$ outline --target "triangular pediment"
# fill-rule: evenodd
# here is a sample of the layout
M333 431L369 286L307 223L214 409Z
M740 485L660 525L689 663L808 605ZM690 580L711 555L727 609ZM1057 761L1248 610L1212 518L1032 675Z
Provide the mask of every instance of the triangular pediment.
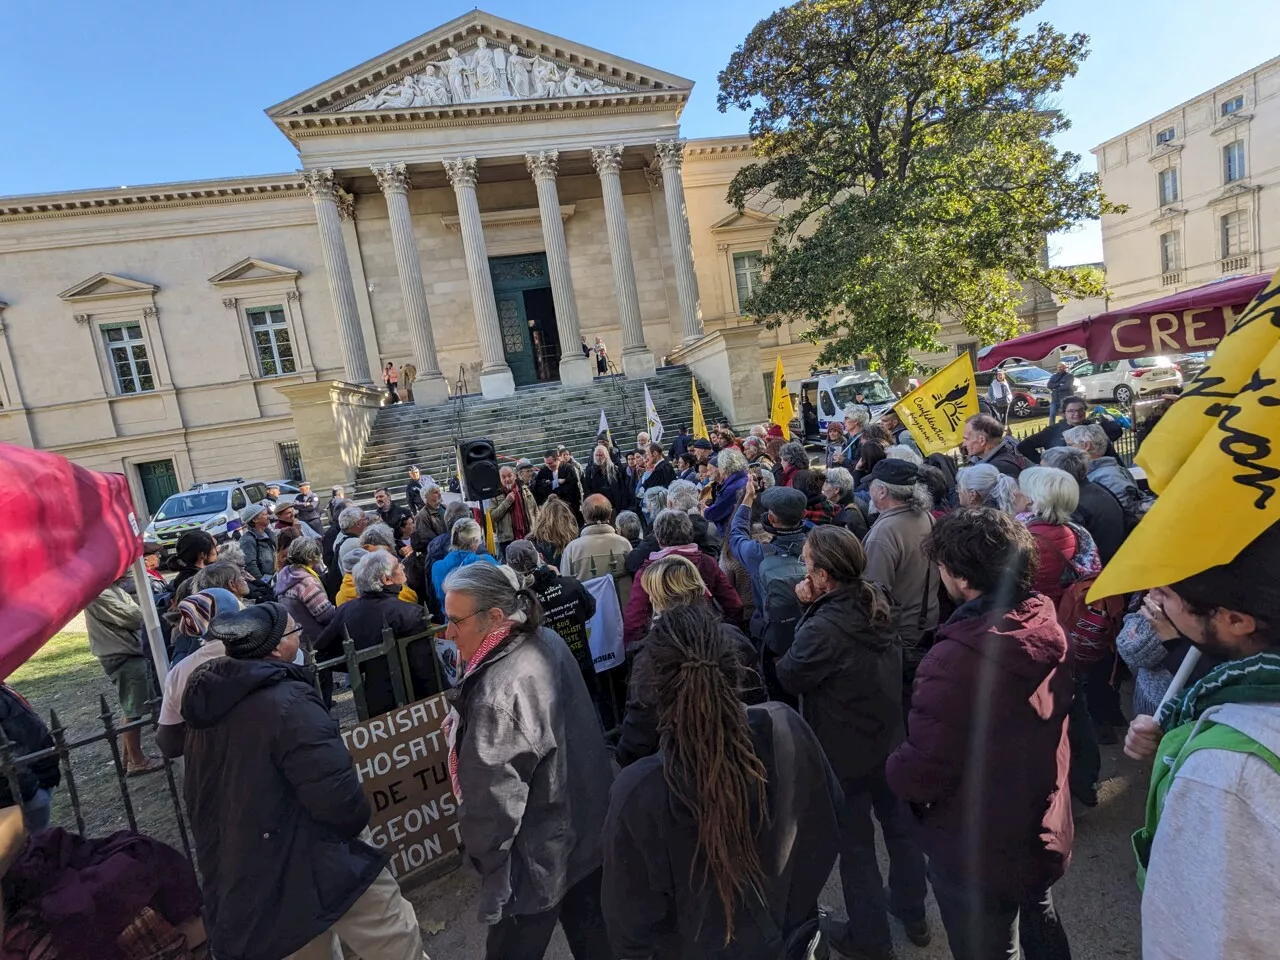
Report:
M71 287L59 294L60 299L69 302L77 302L155 293L159 289L155 285L108 273L99 273Z
M249 257L223 270L208 279L210 283L216 286L268 280L295 279L301 275L298 270L256 258Z
M746 208L740 212L736 211L711 226L711 232L721 232L737 230L758 228L763 226L770 227L777 227L777 219L759 211L750 208Z
M267 110L268 115L286 131L304 118L339 115L351 118L392 113L409 117L418 112L427 115L452 115L473 113L478 105L501 108L504 104L553 103L560 108L571 102L687 99L692 81L497 17L477 9Z

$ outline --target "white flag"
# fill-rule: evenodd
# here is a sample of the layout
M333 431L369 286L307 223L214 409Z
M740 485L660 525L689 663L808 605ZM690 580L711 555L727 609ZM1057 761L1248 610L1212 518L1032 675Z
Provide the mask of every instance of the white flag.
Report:
M597 433L597 438L601 435L606 435L611 444L611 438L610 429L605 412L602 407L601 409Z
M647 430L653 443L660 443L663 435L663 425L646 384L644 389L645 397L645 407Z

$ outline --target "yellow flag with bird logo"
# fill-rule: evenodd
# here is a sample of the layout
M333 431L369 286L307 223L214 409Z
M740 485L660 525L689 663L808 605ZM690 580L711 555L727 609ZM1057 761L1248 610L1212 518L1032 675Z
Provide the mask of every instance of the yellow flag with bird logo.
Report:
M1100 574L1089 593L1089 600L1170 584L1235 559L1240 552L1280 518L1280 275L1279 271L1229 329L1213 356L1145 439L1136 460L1159 497Z
M962 440L964 423L970 417L980 412L975 375L971 355L965 351L897 403L894 409L902 423L908 430L925 456L950 450L959 446Z

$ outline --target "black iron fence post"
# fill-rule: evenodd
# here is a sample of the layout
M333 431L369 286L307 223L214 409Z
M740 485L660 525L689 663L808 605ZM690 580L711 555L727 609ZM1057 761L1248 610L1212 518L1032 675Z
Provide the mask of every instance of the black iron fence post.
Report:
M78 791L70 759L70 751L66 739L65 730L55 710L50 710L50 731L53 738L63 775L63 781L67 789L68 796L79 833L84 836L86 829Z
M100 696L100 714L106 734L106 739L110 749L130 830L137 830L136 818L127 783L127 773L121 755L118 739L118 732L114 722L114 717L104 694Z

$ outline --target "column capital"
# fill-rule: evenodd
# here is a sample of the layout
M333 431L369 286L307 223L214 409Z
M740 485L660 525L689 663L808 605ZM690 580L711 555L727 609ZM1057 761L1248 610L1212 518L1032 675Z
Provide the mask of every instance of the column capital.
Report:
M320 169L306 170L302 171L301 177L308 192L314 200L336 200L338 188L333 169L329 168L318 168Z
M407 165L403 162L379 164L372 165L371 169L377 180L379 187L385 195L395 192L402 193L407 193L411 186L411 182L407 172Z
M229 310L232 310L236 309L238 302L238 298L234 297L224 297L222 300L223 306Z
M663 178L661 166L655 161L646 165L644 172L648 183L651 189L659 189L663 187Z
M525 156L527 168L535 181L550 179L554 180L558 173L558 151L553 150L527 154Z
M592 148L591 153L593 165L599 174L620 172L622 161L623 145L608 145L606 146Z
M356 201L354 195L339 187L336 192L336 202L338 206L340 219L346 221L353 221L355 218L355 209Z
M457 187L475 187L477 178L477 157L467 157L445 158L442 162L447 175L452 186Z
M660 140L656 142L655 149L663 170L677 170L681 168L683 161L683 151L686 141L679 138Z

